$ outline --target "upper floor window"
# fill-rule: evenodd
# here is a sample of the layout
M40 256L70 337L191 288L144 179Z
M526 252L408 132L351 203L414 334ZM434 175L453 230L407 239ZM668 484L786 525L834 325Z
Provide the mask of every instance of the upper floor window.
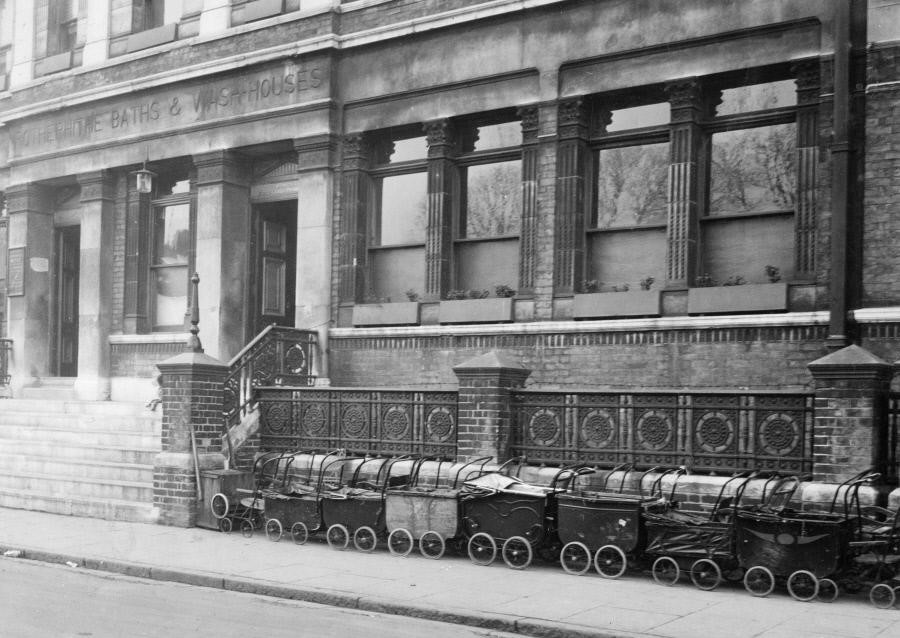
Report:
M138 32L151 29L180 21L183 11L183 0L134 0L133 11L132 32Z
M76 44L77 28L79 9L79 0L49 0L47 7L47 30L46 53L48 57L73 50Z

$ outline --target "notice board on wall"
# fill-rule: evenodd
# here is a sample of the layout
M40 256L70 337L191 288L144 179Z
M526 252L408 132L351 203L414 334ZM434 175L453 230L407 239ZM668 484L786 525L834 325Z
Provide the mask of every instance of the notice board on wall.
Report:
M7 296L19 296L24 295L24 263L25 247L9 248L8 255L7 290Z

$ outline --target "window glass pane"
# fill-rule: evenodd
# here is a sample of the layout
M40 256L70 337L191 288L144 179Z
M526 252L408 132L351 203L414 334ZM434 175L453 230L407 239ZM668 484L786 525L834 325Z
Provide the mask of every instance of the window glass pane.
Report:
M473 151L515 146L519 146L522 141L522 131L520 121L510 122L478 127Z
M427 173L420 172L386 177L381 181L381 207L380 230L376 243L383 246L401 244L424 243L425 239L427 204Z
M393 151L389 159L389 163L393 163L427 158L427 142L425 136L401 140L395 140L393 144Z
M155 271L154 326L181 326L184 322L184 317L187 307L188 273L187 266L156 268Z
M722 101L716 110L718 115L734 114L796 105L796 86L794 80L784 80L776 82L744 86L728 89L722 91Z
M740 213L794 210L796 197L796 138L795 123L716 133L712 137L712 157L710 195L710 215Z
M607 127L607 131L611 132L658 125L668 124L670 120L670 105L666 102L613 110L611 123Z
M599 150L597 160L597 227L603 229L608 228L662 224L666 224L669 154L669 143L661 143Z
M184 264L188 262L190 246L189 211L189 204L181 204L157 208L156 228L155 229L154 264L160 265L171 264Z
M520 160L514 160L489 164L470 166L467 170L467 202L465 238L479 238L518 234L520 229L522 205L521 182L522 169Z

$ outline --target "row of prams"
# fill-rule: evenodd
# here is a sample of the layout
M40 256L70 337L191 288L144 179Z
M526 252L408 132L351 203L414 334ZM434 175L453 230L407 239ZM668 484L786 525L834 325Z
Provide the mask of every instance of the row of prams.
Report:
M383 541L393 555L408 556L416 547L423 556L438 560L449 550L466 553L475 564L489 565L499 557L512 569L528 568L536 555L545 560L558 560L565 572L578 575L594 570L604 578L618 578L630 570L649 571L656 583L673 586L684 574L699 589L712 590L727 581L740 582L754 596L767 596L780 584L797 600L835 601L840 592L865 592L876 607L890 608L900 601L900 512L861 503L860 488L873 483L879 476L867 471L838 486L826 512L795 511L789 504L801 480L796 476L742 472L724 481L710 510L687 513L678 506L678 480L687 473L684 468L652 468L639 472L629 464L613 468L594 489L581 489L580 483L596 470L581 464L560 468L544 486L518 479L523 459L516 459L489 470L490 457L455 466L432 459L354 457L338 451L318 456L312 453L272 454L261 456L255 465L256 487L235 499L218 492L209 503L223 532L238 524L247 537L262 528L272 541L287 535L301 545L313 534L323 534L330 547L370 552ZM757 505L741 505L746 487L754 478L763 481ZM298 472L292 463L305 456L305 470ZM624 493L625 484L637 485L637 494ZM421 473L429 460L430 477Z

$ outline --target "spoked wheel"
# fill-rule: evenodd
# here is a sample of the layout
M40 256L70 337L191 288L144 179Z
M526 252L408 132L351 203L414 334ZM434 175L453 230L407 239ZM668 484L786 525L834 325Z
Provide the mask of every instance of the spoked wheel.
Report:
M717 563L710 559L704 558L694 562L691 567L691 580L696 587L702 590L710 591L715 589L723 580L722 572Z
M281 523L278 519L272 518L267 520L265 528L266 536L270 541L277 542L281 540L283 533L283 528Z
M227 496L222 493L215 493L210 501L210 510L213 516L217 519L223 519L228 513L230 506Z
M531 564L533 557L533 553L531 545L528 540L520 536L514 536L507 539L503 544L501 552L502 557L507 566L513 569L525 569Z
M371 527L363 526L356 529L353 535L353 542L356 549L362 552L371 552L377 547L377 536L375 531Z
M301 545L306 543L309 537L309 532L307 526L302 522L295 522L291 528L291 536L294 542L295 543Z
M407 529L399 528L392 531L389 535L387 541L389 552L393 555L403 557L408 556L412 550L414 545L414 541L411 534Z
M221 532L226 533L231 533L233 526L233 521L229 518L221 518L218 523L218 528Z
M806 570L797 570L790 575L787 581L787 589L790 595L796 600L806 602L815 599L818 593L819 584L818 579L813 573Z
M240 527L242 535L246 538L252 537L255 529L254 522L250 519L243 519Z
M469 539L468 546L468 554L473 563L480 565L490 565L496 557L497 551L497 545L493 538L488 534L483 532L478 532Z
M419 550L422 555L428 558L437 560L443 556L446 550L446 545L444 540L440 533L429 530L419 539Z
M837 583L833 580L829 578L823 578L818 581L818 588L817 599L822 602L830 603L835 601L838 597L839 593L839 589Z
M574 575L581 575L587 572L591 566L591 558L590 551L586 545L580 542L573 541L566 544L562 549L560 553L560 563L565 572Z
M774 576L770 570L763 566L753 566L745 573L743 581L746 590L753 595L759 597L763 597L767 596L773 591L775 584L775 580Z
M596 571L604 578L617 578L624 574L627 567L627 558L622 549L615 545L607 545L598 549L594 557L594 563Z
M896 601L896 593L890 586L885 583L878 583L872 587L869 593L869 599L872 605L881 609L887 609L892 607Z
M347 548L349 544L350 538L349 532L345 526L341 524L334 524L327 529L326 538L328 544L332 549L343 550Z
M677 563L673 558L667 556L663 556L656 559L652 566L652 576L655 582L661 585L668 586L674 585L678 580L680 576L680 569Z

